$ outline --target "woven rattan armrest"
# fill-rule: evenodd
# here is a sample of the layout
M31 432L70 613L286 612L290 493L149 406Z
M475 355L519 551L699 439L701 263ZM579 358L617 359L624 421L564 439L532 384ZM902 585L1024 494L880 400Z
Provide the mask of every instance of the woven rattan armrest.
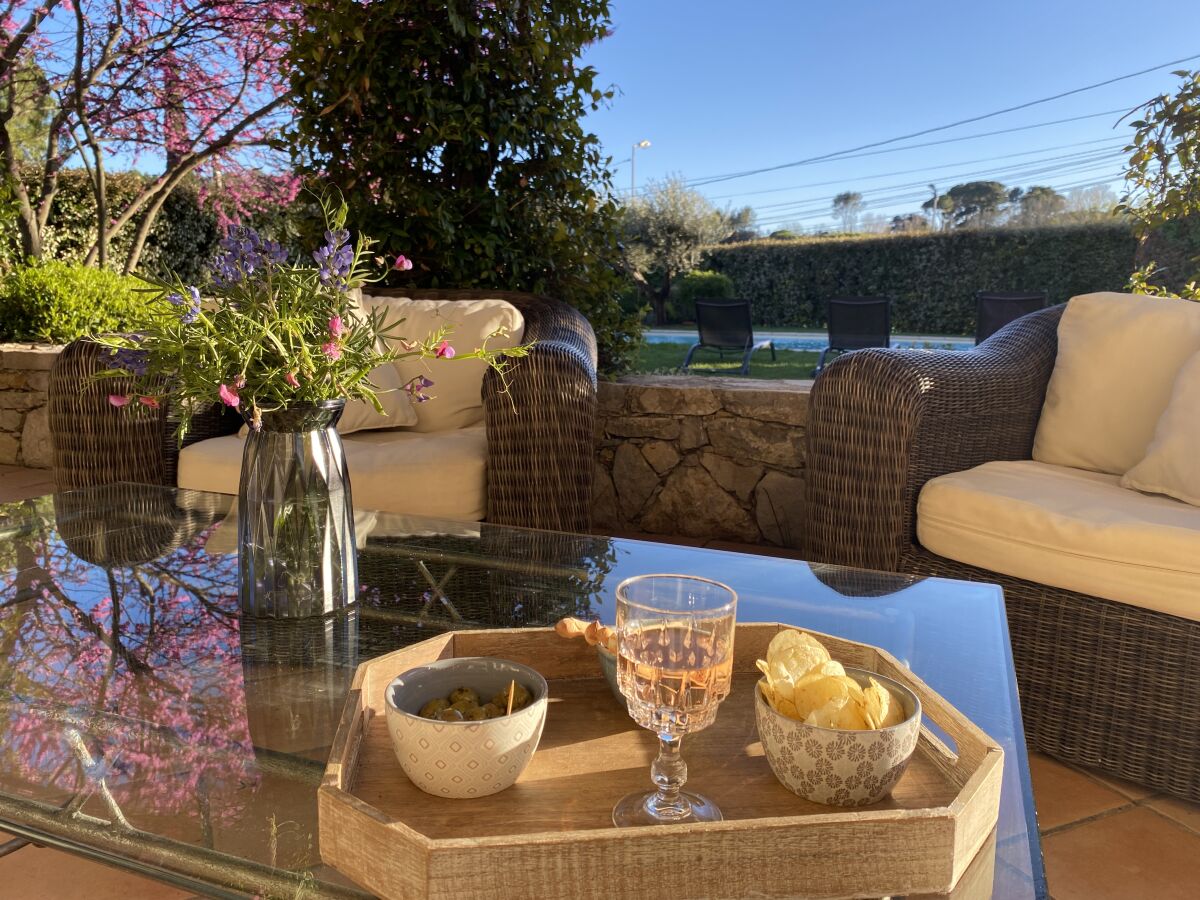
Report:
M525 321L522 343L534 343L527 357L514 360L504 378L491 370L485 375L482 392L488 448L487 471L487 521L499 524L582 532L590 527L597 386L597 348L593 330L583 314L559 300L520 292L489 290L390 289L373 291L377 295L439 300L503 299L519 309Z
M1057 328L1062 306L1024 316L970 352L867 349L847 354L831 363L812 387L807 427L806 518L806 553L809 559L895 572L903 553L915 542L916 504L921 487L932 478L994 460L1028 459L1057 349Z

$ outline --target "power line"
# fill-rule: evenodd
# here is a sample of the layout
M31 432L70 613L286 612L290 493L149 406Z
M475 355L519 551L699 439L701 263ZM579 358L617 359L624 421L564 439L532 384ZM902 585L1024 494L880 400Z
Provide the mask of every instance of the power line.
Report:
M694 186L701 186L775 171L840 157L861 151L888 145L933 133L943 131L1050 102L1133 78L1200 58L1200 53L1178 59L1130 73L991 112L962 119L946 124L929 128L890 138L782 164L711 177L706 180L697 179L690 183Z
M965 160L934 167L923 167L862 176L857 176L853 179L843 178L820 182L813 182L765 191L755 193L767 193L816 187L845 186L850 182L857 183L883 178L922 173L929 175L962 166L1003 160L1076 147L1089 146L1102 143L1114 147L1119 144L1124 147L1125 139L1101 138L1095 140L1072 143L969 160ZM778 204L766 204L754 207L758 209L764 209L779 205L786 205L789 201ZM1060 157L1047 157L1045 161L1068 158L1080 154L1068 154Z
M754 197L764 193L779 193L783 191L793 191L803 187L820 187L826 185L844 184L848 179L842 178L831 181L810 181L806 184L783 187L765 187L760 191L744 191L737 193L721 193L707 199L712 200L727 200L736 197ZM911 148L900 146L891 150L877 150L861 156L874 156L878 154L893 154L898 151L938 144L949 144L961 140L982 137L1040 127L1036 125L1027 125L1020 128L1007 128L1002 132L985 132L981 134L969 134L965 137L945 140L932 140L927 144L913 144ZM1110 140L1124 144L1128 143L1127 138L1114 138L1108 137L1043 147L1036 150L1022 150L1005 156L1016 156L1036 154L1053 150L1065 150L1074 146L1085 146L1089 144L1101 144ZM906 169L890 174L901 175L914 172L924 172L931 169ZM1112 115L1112 113L1099 113L1095 115L1080 115L1077 119L1094 119L1098 115ZM1002 160L1003 156L992 156L971 162L985 162L989 160ZM859 180L871 178L882 178L881 174L856 176ZM846 156L847 160L857 160L858 156ZM1043 122L1044 125L1056 125L1058 122ZM1076 119L1061 119L1060 121L1076 121Z
M1014 166L984 169L958 173L949 180L969 179L988 176L996 180L1024 180L1065 170L1073 170L1083 166L1110 165L1117 156L1112 148L1099 148L1077 153L1067 154L1035 160L1026 160ZM774 210L768 216L777 215L782 209L819 204L826 206L833 200L835 195L824 195L755 207L756 212L762 210ZM860 191L864 196L912 188L921 188L918 196L925 197L927 178L918 181L901 184L892 184Z

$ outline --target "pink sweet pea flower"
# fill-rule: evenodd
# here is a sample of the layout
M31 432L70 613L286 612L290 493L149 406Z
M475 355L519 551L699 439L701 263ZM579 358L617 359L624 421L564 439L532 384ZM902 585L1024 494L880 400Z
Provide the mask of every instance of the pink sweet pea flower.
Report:
M329 320L328 326L330 334L335 338L341 337L346 331L342 318L336 315Z
M413 267L413 263L403 255L398 255L393 266L393 270L404 271L410 271Z
M138 399L141 404L147 407L155 409L160 408L160 403L159 399L151 396L140 396Z
M436 357L450 359L455 356L455 349L449 344L447 340L442 340L436 350Z
M285 375L285 382L294 388L299 388L300 384L294 372L290 372Z
M119 408L126 406L130 402L132 398L126 395L110 394L108 397L108 402L113 406Z
M230 407L235 408L239 406L240 402L240 398L235 390L224 384L219 385L219 397L224 404Z
M335 341L330 341L322 345L322 351L331 361L335 361L341 358L343 350Z

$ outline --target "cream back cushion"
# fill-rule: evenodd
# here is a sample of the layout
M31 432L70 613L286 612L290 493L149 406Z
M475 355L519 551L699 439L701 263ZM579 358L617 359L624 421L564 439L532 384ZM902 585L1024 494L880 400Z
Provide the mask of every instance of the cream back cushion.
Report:
M1124 487L1150 493L1163 494L1196 506L1200 506L1200 353L1196 353L1186 362L1177 376L1168 406L1159 420L1145 458L1125 473L1119 484Z
M525 322L519 310L507 301L498 299L466 300L422 300L364 295L362 304L367 310L384 309L389 323L401 317L404 321L391 333L409 339L423 339L444 326L451 326L447 340L457 353L465 354L487 344L488 349L505 349L521 344ZM425 359L411 357L395 361L395 367L402 385L423 374L435 384L425 392L432 398L429 402L413 404L417 420L411 427L417 432L436 432L469 427L483 422L482 384L487 365L478 359ZM507 329L507 335L487 340L500 329Z
M1033 459L1045 463L1119 475L1124 474L1144 457L1183 363L1200 349L1200 303L1113 293L1095 293L1072 298L1058 326L1058 351L1034 441Z

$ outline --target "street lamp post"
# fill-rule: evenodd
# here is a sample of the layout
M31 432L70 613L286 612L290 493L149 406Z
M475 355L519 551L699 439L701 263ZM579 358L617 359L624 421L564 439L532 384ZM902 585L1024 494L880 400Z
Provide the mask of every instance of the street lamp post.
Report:
M636 150L648 148L652 145L649 140L642 140L632 145L631 158L630 162L631 166L631 179L630 200L634 197L636 189Z

